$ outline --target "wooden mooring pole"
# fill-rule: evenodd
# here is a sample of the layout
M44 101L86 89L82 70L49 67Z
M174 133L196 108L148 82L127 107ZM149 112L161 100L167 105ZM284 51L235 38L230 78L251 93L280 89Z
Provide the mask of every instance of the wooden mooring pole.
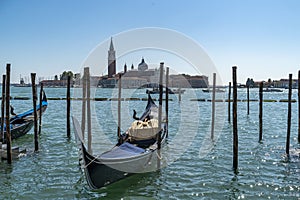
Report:
M5 112L4 114L5 110L5 91L6 79L6 75L3 75L2 82L2 93L1 108L1 132L0 137L1 135L0 141L4 141L4 116Z
M10 69L11 65L9 64L7 64L6 67L6 88L5 86L6 92L5 98L6 100L5 107L6 112L5 116L6 124L6 135L7 153L7 163L10 164L12 163L12 150L11 141L10 124Z
M31 73L32 90L33 104L34 123L34 139L35 151L38 151L39 150L38 137L38 132L37 115L36 105L37 99L37 95L35 79L36 79L36 73Z
M237 67L235 66L232 67L233 79L233 116L233 169L237 174L238 164L238 135L237 118L237 82L236 71Z
M161 162L160 164L161 155L160 153L161 145L161 137L162 131L161 127L162 123L162 107L163 89L163 74L164 64L162 61L160 64L160 69L159 86L159 99L158 116L158 126L160 131L159 132L157 135L157 150L158 148L157 155L158 156L157 163L157 170L158 168L159 170Z
M289 81L288 98L288 115L287 126L287 130L286 147L286 153L288 157L289 155L290 139L291 123L291 105L292 89L292 74L289 74Z
M168 89L169 85L168 83L169 81L169 67L166 67L166 94L165 92L166 100L165 104L166 120L166 136L168 139L168 113L169 109L168 111L169 107L169 87ZM180 89L179 92L180 93L181 93Z
M178 101L181 102L181 88L179 86L179 90L178 88L179 91L178 96Z
M92 147L92 142L91 125L91 114L90 97L90 74L89 69L87 66L85 69L86 76L85 74L86 78L86 84L87 98L86 103L87 101L87 126L88 142L88 149L89 153L93 154L92 153L92 150L91 145Z
M263 82L260 82L259 89L259 142L263 141L262 140L263 124Z
M66 99L67 101L67 137L70 138L71 136L70 120L70 110L71 106L70 93L70 87L71 77L69 74L67 81L67 95L66 93L67 97Z
M121 93L122 87L121 78L121 74L119 74L118 85L118 125L117 132L119 143L121 143Z
M247 114L248 116L250 112L250 108L249 101L250 101L249 96L249 90L250 86L248 84L247 87Z
M82 136L83 142L85 139L85 129L86 117L85 119L86 115L86 70L84 67L84 74L82 78L82 118L81 122Z
M229 82L228 93L228 121L230 124L231 118L231 82Z
M41 81L40 85L40 89L39 102L40 106L39 113L39 129L38 133L39 135L41 134L42 124L42 107L43 93L43 84Z
M214 133L215 117L215 100L216 84L216 73L213 73L213 85L212 100L212 112L211 127L211 140L215 139L214 138Z
M300 69L298 72L298 143L300 143Z

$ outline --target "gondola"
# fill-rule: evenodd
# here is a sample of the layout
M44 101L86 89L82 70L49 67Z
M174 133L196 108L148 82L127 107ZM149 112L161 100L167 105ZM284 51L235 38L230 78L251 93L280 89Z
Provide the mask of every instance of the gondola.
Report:
M33 126L34 122L33 118L34 118L33 114L34 110L32 109L31 109L27 111L16 115L13 115L10 119L10 123L11 139L16 139L26 134L30 131ZM37 105L37 108L36 106L38 117L39 115L40 108L42 109L42 113L45 112L46 109L48 105L47 98L45 93L43 90L43 94L42 105ZM5 121L4 124L4 138L0 138L0 142L1 141L5 143L6 132L5 129Z
M78 121L73 116L73 123L77 142L81 151L80 153L82 157L82 167L84 170L88 185L93 189L97 189L115 182L133 174L153 171L157 169L158 153L157 143L156 139L158 134L161 134L161 142L162 146L166 137L166 125L163 119L162 122L162 127L158 128L158 108L152 99L150 95L148 95L148 102L145 110L141 117L136 119L125 133L124 132L118 142L113 148L108 151L96 156L90 154L87 150L83 141L81 129Z

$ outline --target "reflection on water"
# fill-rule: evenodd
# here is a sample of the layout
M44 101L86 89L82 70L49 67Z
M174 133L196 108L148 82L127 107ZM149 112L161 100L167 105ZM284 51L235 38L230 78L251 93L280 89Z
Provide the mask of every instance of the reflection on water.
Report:
M157 172L135 175L99 190L90 190L86 184L84 175L80 169L78 159L78 150L73 135L70 141L66 136L66 108L65 101L49 101L49 106L43 118L43 126L42 133L39 137L40 151L34 154L33 131L24 137L14 141L14 145L18 145L27 149L28 155L17 160L10 166L4 161L0 162L0 199L95 199L99 198L108 199L238 199L300 199L300 166L299 156L293 155L287 163L285 156L285 150L287 115L287 104L278 102L264 102L263 142L258 144L258 102L250 102L250 115L247 117L247 102L238 102L239 154L239 173L235 175L232 170L232 126L227 121L227 103L217 103L217 109L226 109L217 115L218 121L222 121L222 125L216 131L219 135L219 139L209 145L211 151L201 158L198 156L204 140L210 134L211 102L197 102L193 104L189 100L195 91L197 98L211 99L210 94L206 94L199 90L188 90L183 96L183 101L179 103L176 95L169 95L173 100L170 104L170 127L168 143L177 142L172 146L168 146L164 156L169 159L168 153L177 158L167 167ZM93 102L95 114L93 118L93 128L99 130L93 133L93 145L94 153L101 152L109 149L116 142L116 102L111 101ZM132 109L136 109L140 114L146 105L146 101L122 102L122 127L124 132L131 122ZM292 103L292 111L291 150L300 148L297 139L298 122L297 115L297 103ZM31 101L11 100L16 112L21 112L31 107ZM46 88L47 97L64 97L67 91L62 88ZM30 96L32 88L12 88L12 96ZM264 93L264 99L287 99L287 91L280 93ZM143 90L125 90L124 95L142 98L147 97ZM199 116L192 116L194 107L190 106L191 116L185 118L182 108L187 105L197 106ZM96 89L96 97L112 97L115 93L109 89ZM73 106L72 113L80 119L80 101L72 101ZM258 99L258 90L252 89L249 99ZM246 99L246 90L239 90L238 99ZM187 144L183 153L174 151L183 146ZM297 100L297 94L295 90L292 97ZM77 105L78 109L74 109Z

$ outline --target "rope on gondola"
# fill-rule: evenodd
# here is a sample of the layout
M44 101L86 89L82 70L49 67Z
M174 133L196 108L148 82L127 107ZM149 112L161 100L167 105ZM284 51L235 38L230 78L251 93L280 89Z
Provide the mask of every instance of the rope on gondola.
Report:
M97 156L88 163L88 164L82 166L85 168L87 167L97 159L98 159L98 156L100 155ZM84 158L83 157L83 159L84 159Z
M157 157L161 160L162 160L162 156L159 155L157 151L156 150Z

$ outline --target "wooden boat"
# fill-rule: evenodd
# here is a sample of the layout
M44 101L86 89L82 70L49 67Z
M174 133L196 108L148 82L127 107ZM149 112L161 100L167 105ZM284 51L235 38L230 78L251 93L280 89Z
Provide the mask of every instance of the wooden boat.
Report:
M134 121L132 126L119 138L119 142L110 150L99 155L91 155L87 150L83 141L82 136L81 128L77 119L73 117L73 123L76 137L81 153L83 163L82 164L88 185L93 189L97 189L115 182L128 176L137 173L141 173L153 171L157 169L158 153L157 143L156 139L158 134L161 134L162 141L161 144L164 143L166 136L166 126L164 122L160 129L155 123L158 119L158 107L153 101L150 95L148 95L148 102L145 110L139 120ZM138 128L134 126L138 126Z
M186 91L185 90L179 89L173 89L173 90L169 88L168 89L168 93L171 94L180 94L178 93L182 94ZM159 94L159 88L152 88L152 90L148 90L147 88L146 92L148 94ZM165 91L164 92L165 94Z
M26 134L30 131L32 127L34 122L33 119L34 118L33 114L34 110L32 109L31 109L27 111L11 117L10 120L11 139L16 139ZM37 113L39 117L39 111L41 108L44 113L48 105L47 98L45 92L43 92L43 94L42 105L37 105ZM1 141L5 143L5 138L6 134L5 129L5 124L4 126L4 138L0 138L0 142Z
M212 93L213 91L213 89L202 89L203 92L208 93ZM217 93L224 92L226 91L218 88L216 88L215 91Z
M265 92L283 92L283 90L275 88L268 88L267 86L267 88L262 91Z

